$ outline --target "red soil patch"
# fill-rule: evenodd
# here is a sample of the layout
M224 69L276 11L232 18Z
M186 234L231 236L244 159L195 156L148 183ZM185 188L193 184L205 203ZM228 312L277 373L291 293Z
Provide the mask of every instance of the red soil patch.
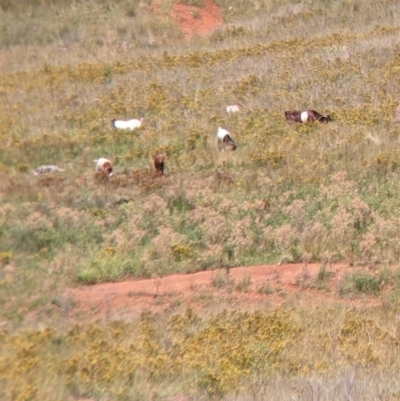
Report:
M221 309L255 309L278 306L285 302L307 305L320 302L342 302L358 304L376 304L378 297L359 298L351 300L340 298L338 292L338 283L345 273L354 269L346 265L333 265L327 270L331 272L329 283L325 291L318 290L313 285L321 268L321 264L288 264L286 265L268 265L231 268L228 277L225 269L182 275L173 275L162 278L139 280L132 280L115 283L107 283L70 289L63 295L73 303L72 314L90 318L134 320L144 311L160 312L185 310L188 306L197 311L210 309L215 312ZM215 284L224 280L230 280L230 285L219 288ZM243 285L248 279L248 285Z
M211 0L203 0L204 7L189 6L184 4L175 3L170 14L173 19L184 33L186 39L196 35L202 35L209 34L219 26L223 25L223 21L220 10Z

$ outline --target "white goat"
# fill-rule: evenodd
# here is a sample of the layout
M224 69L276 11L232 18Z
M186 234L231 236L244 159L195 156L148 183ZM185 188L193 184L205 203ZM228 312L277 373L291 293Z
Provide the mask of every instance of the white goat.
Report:
M235 150L237 146L236 145L235 141L233 141L233 140L230 133L225 129L221 127L219 127L217 133L218 145L221 151L225 150L225 146L226 147L230 150Z
M241 109L243 107L240 103L236 103L232 105L228 105L226 108L226 112L230 115L234 113L238 113Z
M107 174L109 176L111 176L113 171L111 161L108 159L104 158L100 158L93 161L97 164L95 166L95 171L98 172L103 172Z
M61 172L65 171L65 170L55 165L42 165L33 170L33 174L37 176L38 175L43 175L57 172Z
M119 129L130 130L132 131L136 129L141 127L143 122L143 118L138 119L122 120L116 120L115 117L112 121L112 124L114 128Z

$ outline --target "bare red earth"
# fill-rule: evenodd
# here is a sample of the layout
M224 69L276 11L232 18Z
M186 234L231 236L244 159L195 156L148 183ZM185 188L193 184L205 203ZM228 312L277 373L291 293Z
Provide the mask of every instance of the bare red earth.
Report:
M317 275L321 268L321 264L301 264L271 265L240 267L230 269L229 277L225 269L181 275L173 275L162 278L139 280L131 280L115 283L107 283L70 289L64 293L65 299L72 300L74 306L72 310L73 314L98 319L113 319L133 320L145 311L159 312L178 311L189 307L197 311L208 310L215 312L222 308L242 310L265 308L278 306L285 302L296 302L296 304L310 305L320 302L342 302L358 304L376 304L378 298L374 297L359 298L351 300L339 298L338 285L344 274L355 269L347 265L341 264L330 266L331 277L325 291L318 290L310 284L315 283ZM221 288L215 285L218 281L228 277L231 285ZM246 281L250 282L248 286L239 286Z
M209 34L219 26L224 24L220 10L211 0L203 0L204 7L189 6L184 4L175 3L170 14L173 19L184 33L186 39L196 35L202 35Z

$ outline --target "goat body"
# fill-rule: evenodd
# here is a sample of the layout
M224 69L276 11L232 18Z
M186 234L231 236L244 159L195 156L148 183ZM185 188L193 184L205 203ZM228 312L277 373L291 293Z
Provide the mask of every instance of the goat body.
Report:
M136 129L141 127L143 122L143 118L138 119L122 120L116 120L115 117L112 121L112 124L114 128L119 129L130 130L132 131Z
M33 171L34 176L35 175L41 175L53 173L57 172L61 172L65 171L65 170L55 165L43 165L38 167Z
M226 148L233 151L237 148L237 146L235 142L232 138L229 132L225 129L221 127L219 127L217 133L218 144L220 149L225 150L225 148Z
M226 111L228 114L237 113L240 111L243 106L239 103L235 103L235 104L227 106L226 109Z
M311 110L299 111L295 110L297 111L285 111L285 117L287 121L302 123L313 122L317 121L322 122L328 122L332 121L330 115L325 115L327 116L322 115L316 111L315 110Z
M154 158L154 162L155 170L162 175L164 174L165 156L160 153L158 150Z
M95 166L95 171L98 172L103 172L107 174L109 176L111 176L113 171L111 161L108 159L104 158L100 158L93 161L97 164Z

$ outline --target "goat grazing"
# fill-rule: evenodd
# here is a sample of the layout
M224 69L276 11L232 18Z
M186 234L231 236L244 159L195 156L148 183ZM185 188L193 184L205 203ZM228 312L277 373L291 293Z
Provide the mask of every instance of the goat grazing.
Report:
M117 129L130 130L132 131L136 129L141 127L143 122L143 118L138 119L122 120L116 120L115 117L112 121L112 126Z
M95 171L104 173L108 176L111 176L113 171L112 165L110 160L105 158L100 158L93 161L96 163L95 167Z
M165 156L158 151L157 151L155 156L154 157L154 165L156 172L157 172L162 175L164 174Z
M237 113L241 110L243 106L240 103L236 103L232 105L228 105L226 108L226 112L230 115L236 113Z
M325 115L327 116L322 115L314 110L307 110L305 111L285 111L285 117L287 121L294 122L304 123L311 122L319 121L320 122L327 122L325 123L332 121L330 115Z
M43 175L57 172L61 172L66 171L55 165L42 165L33 170L33 174L37 176L38 175Z
M225 129L221 127L219 127L217 133L218 145L220 149L220 150L224 151L225 149L226 148L233 151L237 148L236 144L233 140L230 133Z

